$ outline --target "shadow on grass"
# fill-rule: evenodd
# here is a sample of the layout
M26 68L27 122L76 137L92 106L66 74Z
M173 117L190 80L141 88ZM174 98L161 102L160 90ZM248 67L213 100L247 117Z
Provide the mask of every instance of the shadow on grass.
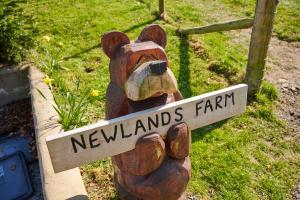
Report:
M149 20L133 26L128 28L128 29L122 31L122 32L127 33L140 27L145 26L154 22L159 19L158 18L157 16L154 18Z
M184 97L184 98L188 98L192 96L192 91L190 85L190 74L189 63L190 65L189 56L189 47L188 38L185 36L181 36L180 39L180 47L179 45L180 51L180 65L178 83L180 92L181 92Z
M79 52L67 57L63 58L63 60L70 60L68 59L76 58L82 54L86 53L92 50L97 48L101 48L101 44L97 44L95 45L90 47ZM141 23L128 28L128 29L123 30L122 32L127 33L136 29L142 26L144 26L150 24L154 22L159 18L157 17L156 17L152 19Z
M93 46L83 50L79 52L74 54L71 56L69 56L62 59L64 60L68 60L74 58L76 58L80 55L88 52L94 49L102 47L101 46L101 44L97 44Z
M190 63L189 58L190 60L189 49L189 44L187 36L181 35L180 38L180 47L179 45L180 51L180 65L178 81L179 88L184 98L188 98L192 96L193 95L190 84L190 71L189 67ZM224 124L228 121L227 120L223 120L218 122L217 122L198 129L192 131L192 140L193 142L201 140L208 134L215 129L219 128Z
M206 126L192 131L192 143L200 140L204 140L202 139L208 134L212 132L212 131L221 127L229 120L227 119L220 121Z

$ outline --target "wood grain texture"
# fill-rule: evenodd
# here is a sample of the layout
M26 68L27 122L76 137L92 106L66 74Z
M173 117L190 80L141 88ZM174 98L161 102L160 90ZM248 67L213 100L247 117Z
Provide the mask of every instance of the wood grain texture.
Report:
M179 200L186 188L188 182L191 175L191 163L189 157L184 158L186 159L175 159L167 158L156 172L148 175L147 177L135 176L119 171L118 177L114 177L116 188L120 195L119 195L122 200L136 199L141 200ZM118 171L116 168L115 171ZM131 194L135 194L134 196Z
M135 146L135 149L118 155L114 157L115 164L125 173L129 173L138 176L143 176L148 174L156 170L162 163L165 157L165 144L163 140L158 133L151 133L153 134L146 135L138 139L138 140Z
M248 62L246 71L245 82L249 86L248 90L249 97L253 98L260 88L264 75L266 59L270 38L271 38L276 8L279 0L257 0L256 7L254 23L252 31L248 57Z
M125 84L125 92L127 97L132 100L135 101L145 100L154 95L159 91L162 93L173 93L179 90L178 89L178 88L176 79L172 71L168 68L167 69L163 74L159 75L157 75L151 72L149 65L150 65L151 61L142 64L132 73Z
M114 169L114 180L117 191L120 197L125 200L138 199L160 199L177 200L181 198L184 191L189 180L191 169L188 151L178 151L179 148L187 149L190 141L189 133L186 124L182 123L169 129L167 135L170 139L168 143L165 137L161 137L159 133L153 132L139 138L135 144L135 148L129 151L113 156L112 161ZM157 25L149 25L141 33L138 40L127 45L123 49L119 50L116 56L112 58L110 64L111 74L111 85L117 85L118 91L124 88L124 92L116 92L110 88L106 106L107 112L106 118L111 120L111 116L117 117L127 114L133 113L158 106L162 106L183 99L177 88L177 82L172 72L168 67L168 62L163 48L166 44L166 35L163 29ZM148 119L148 127L151 131L151 126L158 127L158 117L152 121ZM142 121L138 120L136 124L135 136L138 128L145 130L145 126ZM132 134L126 135L121 124L122 138L130 138ZM173 159L166 154L166 147L172 150ZM162 122L165 125L171 121L165 118ZM176 177L171 173L165 174L166 169L169 172L176 172ZM174 144L177 149L169 147ZM116 102L116 106L112 106L112 102ZM174 158L179 161L174 163ZM118 106L118 102L124 102Z
M109 65L110 76L111 82L113 82L121 88L123 88L126 82L138 63L142 60L148 60L146 61L156 60L160 60L168 62L164 49L159 45L152 41L145 41L143 42L133 43L122 46L118 51L113 60L111 60Z
M125 200L135 199L152 200L178 200L183 198L182 194L186 188L191 175L191 165L189 155L191 137L190 130L224 119L243 112L246 106L247 86L243 84L211 93L184 100L177 88L177 82L168 64L168 60L163 48L166 44L166 35L163 29L157 25L149 25L142 31L138 40L118 47L113 37L105 36L103 43L107 44L108 54L110 58L110 75L111 81L107 90L106 115L107 120L61 134L56 137L46 138L55 171L60 171L92 161L111 156L114 169L114 182L120 197ZM111 41L112 47L108 46Z
M138 40L141 41L152 41L164 48L166 48L165 47L167 43L167 37L165 32L160 26L156 24L152 24L144 28L140 35L139 34ZM162 2L164 1L162 0L161 0Z
M209 25L200 27L196 27L187 29L179 29L178 32L180 34L186 35L191 34L201 34L215 32L226 31L239 29L243 29L252 27L254 19L253 21L253 19L245 18L247 19L243 19L228 21Z
M122 200L137 199L160 199L179 200L182 196L181 194L184 190L188 182L191 170L190 161L188 155L185 158L181 159L183 165L178 165L177 162L172 162L172 160L165 152L165 148L168 144L165 138L163 141L161 136L157 137L156 133L146 135L147 142L140 142L140 138L134 148L131 152L130 155L135 155L137 158L142 156L146 158L137 160L127 154L127 152L114 156L112 158L115 175L114 176L114 180L116 188ZM129 101L128 112L131 113L167 104L178 100L182 100L182 98L178 98L180 93L178 90L175 94L165 94L139 101ZM174 174L164 174L162 177L162 172L165 168L161 166L168 166L168 171L174 171L174 169L181 168L177 172L177 177L184 177L186 178L178 179L167 176L174 176ZM137 166L144 171L144 174L137 176L135 170L130 171L128 170L132 165ZM190 139L187 137L182 137L182 143L185 144ZM178 193L168 189L170 186L173 188L179 187ZM163 184L164 180L168 180L173 181L167 186ZM170 128L167 134L170 135L176 133ZM120 157L122 158L122 166L117 162ZM153 135L156 140L149 140ZM153 160L153 155L156 155L157 160ZM131 190L131 188L140 188L137 190ZM122 180L127 180L128 185ZM159 139L159 143L155 142ZM161 146L164 148L156 148ZM148 187L140 187L143 185ZM158 160L164 161L162 163ZM182 135L188 135L188 133ZM148 162L152 159L152 162ZM135 159L135 162L131 161ZM151 191L148 191L150 187Z
M58 172L79 166L92 161L115 155L134 149L136 143L139 138L152 132L156 132L165 137L169 128L173 125L180 122L185 122L191 130L202 127L244 112L246 107L247 91L247 85L241 84L235 86L183 100L162 106L149 109L109 120L104 120L97 123L73 130L48 137L46 141L55 171ZM73 138L81 143L85 141L86 148L82 148L76 144L78 152L75 153L72 145L71 138ZM157 117L159 122L158 127L152 126L149 128L148 124L149 118L155 121ZM227 98L227 104L225 108L225 97L234 94L234 105L231 98ZM168 120L163 121L162 116L168 119L167 114L162 113L170 113L170 122L164 125ZM175 110L181 108L177 111L181 113L183 118L177 122L180 116L175 115ZM216 101L223 97L223 101L219 103L222 108L217 107ZM96 141L91 143L100 145L96 147L91 147L90 139ZM197 102L199 110L197 116L196 110ZM145 128L137 128L143 124ZM123 136L121 129L123 125ZM109 142L105 140L111 138ZM211 104L207 103L208 99Z
M112 58L116 53L116 52L120 47L130 43L130 41L126 34L116 31L106 33L102 38L101 43L102 48L107 56L110 58Z
M174 125L168 130L167 139L167 152L170 157L177 159L183 159L189 155L190 148L191 142L190 132L186 123L181 123L179 124Z

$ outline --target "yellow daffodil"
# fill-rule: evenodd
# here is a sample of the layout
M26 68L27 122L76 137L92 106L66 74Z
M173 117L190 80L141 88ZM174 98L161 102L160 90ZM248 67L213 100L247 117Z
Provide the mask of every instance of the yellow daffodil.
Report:
M91 93L91 96L94 97L98 97L99 95L99 90L97 90L93 89Z
M44 41L45 40L47 42L49 42L51 39L51 37L46 35L42 37Z
M51 85L54 79L49 78L49 77L47 74L43 80L45 84L50 85Z
M58 46L61 47L65 46L64 45L63 42L58 42Z

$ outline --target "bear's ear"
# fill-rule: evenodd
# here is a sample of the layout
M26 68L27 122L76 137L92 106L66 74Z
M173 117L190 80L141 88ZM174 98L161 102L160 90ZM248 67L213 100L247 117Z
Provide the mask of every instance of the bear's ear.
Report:
M121 32L116 31L112 31L105 34L103 36L101 40L101 45L105 53L108 57L112 59L115 54L120 47L122 46L130 43L130 41L127 35Z
M167 41L166 33L165 32L160 26L156 24L152 24L144 28L139 37L138 38L139 41L152 41L156 43L164 48L165 48Z

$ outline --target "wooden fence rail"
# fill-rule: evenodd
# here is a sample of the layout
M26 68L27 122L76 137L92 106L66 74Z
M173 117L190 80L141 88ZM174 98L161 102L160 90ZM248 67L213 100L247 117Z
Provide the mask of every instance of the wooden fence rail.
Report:
M279 0L257 0L256 2L255 19L250 19L248 18L218 23L205 26L185 29L178 29L177 31L180 35L201 34L207 33L249 28L253 26L251 37L251 41L249 49L248 60L246 74L244 82L248 85L248 99L252 99L258 91L259 92L264 75L267 54L269 43L271 38L276 9ZM165 20L166 15L165 6L165 0L159 0L159 14L161 18Z
M185 35L194 34L201 34L213 32L227 31L232 30L249 28L253 26L253 21L255 20L248 18L244 18L246 19L243 19L228 21L220 23L208 25L208 26L197 27L186 29L180 29L179 28L178 33Z

